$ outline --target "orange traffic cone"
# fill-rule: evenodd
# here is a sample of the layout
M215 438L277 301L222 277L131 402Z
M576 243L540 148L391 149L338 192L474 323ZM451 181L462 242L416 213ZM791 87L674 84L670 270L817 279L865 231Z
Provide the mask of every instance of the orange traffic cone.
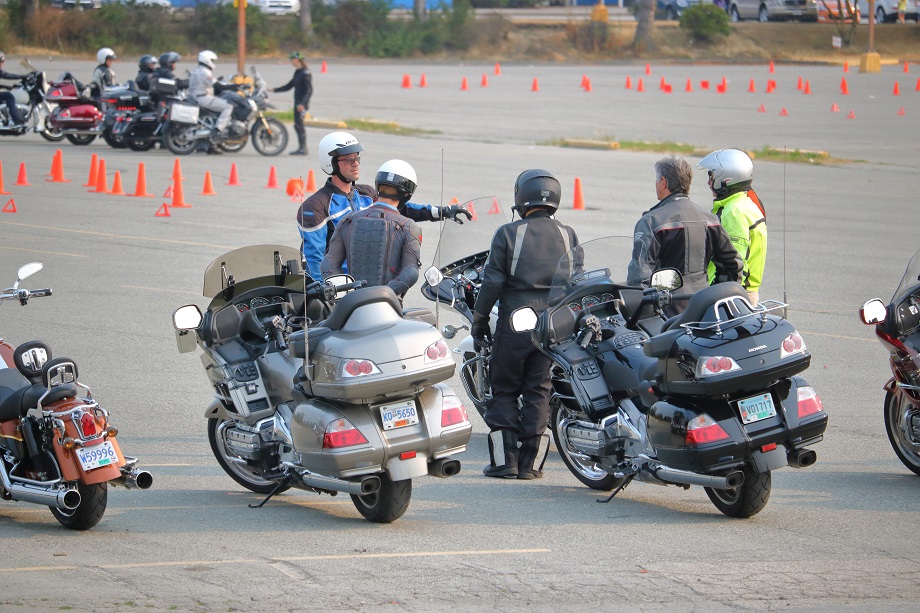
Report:
M855 119L855 112L852 110L851 110L847 117L847 119Z
M94 188L96 183L96 178L98 161L98 157L96 153L92 154L91 162L88 179L87 183L83 184L84 187Z
M308 176L306 186L306 191L309 193L316 192L317 188L315 177L313 169L309 169Z
M839 112L839 107L836 102L834 103L833 103L831 108L831 112Z
M5 195L11 193L7 191L6 192L4 185L2 167L2 160L0 160L0 194L4 194Z
M756 90L755 83L753 79L751 79L749 85L748 93L756 93Z
M638 78L637 86L636 91L639 92L644 92L645 90L642 78Z
M693 92L692 80L689 77L686 82L685 91L689 93Z
M807 95L811 95L812 94L810 86L810 81L806 79L804 87L803 94Z
M328 69L327 68L327 64L325 60L323 60L321 64L321 68L320 72L324 74L327 73Z
M769 73L772 74L776 71L775 70L774 62L771 60L769 64Z
M140 162L138 166L138 172L135 193L130 196L137 197L154 197L154 195L147 192L145 166L144 162Z
M192 206L184 201L184 191L182 181L178 181L174 183L173 196L170 206L173 208L189 208Z
M64 174L62 149L57 149L54 155L51 172L50 174L51 178L45 180L48 182L70 182L70 180L65 179Z
M159 209L155 212L155 217L170 217L171 215L169 211L166 203L163 203Z
M30 183L28 182L25 163L21 162L18 176L16 184L18 186L30 186Z
M915 91L920 91L920 78L918 78L916 86Z
M17 211L15 203L12 197L6 204L2 210L3 213L16 213Z
M171 178L175 182L186 180L185 179L182 174L180 159L177 157L175 160L173 173Z
M668 94L672 93L673 88L671 84L665 83L663 90L662 89L663 93Z
M472 201L468 203L467 203L466 207L469 212L470 212L471 216L471 221L477 221L478 219L474 206Z
M908 61L905 61L903 65L903 71L904 73L908 73L910 72L909 68L909 64Z
M632 88L632 84L630 76L627 76L626 79L625 83L625 87L626 89L630 89ZM920 86L920 80L918 80L918 86Z
M726 83L723 78L723 82L721 82L716 85L716 89L717 93L722 94L726 93L727 89L727 83Z
M97 169L96 183L95 187L92 191L95 193L107 193L108 191L107 187L106 166L104 159L100 158L98 162Z
M428 86L427 78L425 73L422 73L420 78L419 85L417 85L421 88L427 88Z
M111 191L107 193L111 195L122 196L126 195L123 190L121 176L120 171L116 170Z
M533 92L539 92L540 90L539 88L538 79L534 77L531 90Z
M408 74L404 74L402 82L402 88L406 89L410 89L412 87L411 82L410 76Z
M497 75L497 76L502 74L501 71L500 63L496 63L494 69L494 74Z
M849 72L849 68L848 61L845 60L843 67L843 72L845 73Z
M785 107L783 107L780 112L779 115L782 116L788 116L788 113Z
M797 85L797 90L802 90L803 88L803 80L801 76L798 78Z
M774 93L776 85L775 86L775 81L771 80L768 80L767 86L765 92L765 93L770 94Z
M585 208L583 195L582 190L582 186L580 178L576 177L574 187L574 210L584 210Z
M660 79L659 88L662 92L665 89L666 81L664 77L662 76Z
M700 84L700 88L703 90L709 90L710 86L710 82L707 80L701 80Z
M488 214L490 215L495 214L500 214L501 210L500 211L500 206L497 198L493 197L493 202L492 206L487 213Z
M488 81L487 74L483 73L481 81L481 87L488 87Z
M203 196L212 196L217 195L215 190L214 190L212 178L210 171L206 171L203 187L201 194ZM274 167L271 168L274 170Z
M270 166L270 171L267 185L266 186L267 189L280 189L278 182L277 176L276 169L274 165Z
M766 111L765 107L762 103L759 108L757 110L758 113L765 113Z
M174 189L172 184L170 184L167 188L163 195L164 198L172 198Z
M592 92L592 87L590 78L587 78L584 85L584 91L587 92Z
M646 75L650 75L652 74L650 64L647 63L645 69L645 73Z
M232 186L241 186L240 180L239 180L237 167L236 163L232 163L230 172L230 176L227 185Z
M904 107L900 107L896 115L903 116L906 114Z
M449 203L449 206L460 204L459 199L455 196L454 196Z
M848 84L845 77L843 77L841 81L841 85L840 86L842 95L849 95Z
M461 83L460 91L468 91L469 88L468 83L467 77L463 77Z
M900 96L899 83L896 81L894 84L893 91L892 95L896 96Z
M291 178L287 183L286 190L287 196L292 196L296 193L303 194L304 190L304 183L302 179L298 178L297 179Z

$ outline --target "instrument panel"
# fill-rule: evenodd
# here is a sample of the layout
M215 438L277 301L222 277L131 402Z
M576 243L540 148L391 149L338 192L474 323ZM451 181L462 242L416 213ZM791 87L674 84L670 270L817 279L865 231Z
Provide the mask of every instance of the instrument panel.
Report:
M569 303L568 307L574 312L579 314L582 310L586 310L598 305L613 301L615 297L609 293L603 293L600 297L593 295L588 295L584 297L578 302Z
M267 297L257 296L248 301L239 303L235 305L238 311L244 312L273 304L279 304L287 302L286 297L280 295Z

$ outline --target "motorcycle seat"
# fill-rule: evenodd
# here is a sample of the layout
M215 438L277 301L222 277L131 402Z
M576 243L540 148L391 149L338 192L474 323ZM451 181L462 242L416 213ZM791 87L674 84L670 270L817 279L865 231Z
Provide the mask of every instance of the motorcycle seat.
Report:
M710 320L715 322L716 316L711 307L721 300L733 297L741 297L747 300L747 294L742 286L735 282L717 284L703 289L693 295L686 308L682 313L668 320L661 331L666 332L678 328L683 324Z
M0 406L0 420L4 421L19 418L25 415L29 409L37 407L38 402L48 389L40 384L31 384L23 378L27 384L8 395L4 394ZM75 397L77 393L76 385L69 383L55 386L44 400L43 406L66 398Z
M389 304L398 315L402 316L402 306L395 292L389 286L373 286L361 288L349 293L336 303L331 314L325 321L321 322L318 327L324 327L334 331L340 330L354 311L360 307L375 303L382 303Z
M403 309L403 317L406 319L410 319L422 321L428 323L433 326L437 327L437 322L431 310L424 307L415 308L411 307Z
M677 338L687 333L682 327L674 330L669 330L658 335L652 337L647 340L643 347L644 352L647 356L662 359L667 358L674 343Z

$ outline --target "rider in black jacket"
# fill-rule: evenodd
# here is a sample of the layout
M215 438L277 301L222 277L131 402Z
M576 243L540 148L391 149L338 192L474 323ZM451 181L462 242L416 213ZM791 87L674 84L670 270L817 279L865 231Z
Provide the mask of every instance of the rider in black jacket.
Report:
M292 79L285 85L269 90L273 92L282 92L294 89L294 128L300 146L297 150L290 152L290 155L307 155L306 134L303 121L304 115L309 107L309 102L313 92L312 77L305 61L304 55L300 52L293 52L289 57L295 69Z
M20 125L26 121L21 116L16 106L15 99L12 93L8 92L0 92L0 103L5 103L7 107L10 119L9 127ZM5 54L0 50L0 79L13 80L20 80L25 76L6 72L2 69L5 61Z
M187 89L189 84L189 79L177 79L174 71L176 63L181 60L181 55L174 51L163 53L159 58L159 66L154 72L152 76L159 78L176 79L177 89Z
M158 63L156 58L150 55L143 55L138 62L139 71L134 81L137 89L145 92L149 90L150 85L149 80L156 68Z

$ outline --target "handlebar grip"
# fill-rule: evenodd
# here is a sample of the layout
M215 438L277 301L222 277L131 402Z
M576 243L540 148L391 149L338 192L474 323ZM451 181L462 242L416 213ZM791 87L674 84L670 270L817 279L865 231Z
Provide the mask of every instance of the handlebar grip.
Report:
M43 288L45 289L32 290L28 293L30 297L44 297L52 295L52 288Z
M695 295L693 294L672 294L671 296L671 300L689 300Z

